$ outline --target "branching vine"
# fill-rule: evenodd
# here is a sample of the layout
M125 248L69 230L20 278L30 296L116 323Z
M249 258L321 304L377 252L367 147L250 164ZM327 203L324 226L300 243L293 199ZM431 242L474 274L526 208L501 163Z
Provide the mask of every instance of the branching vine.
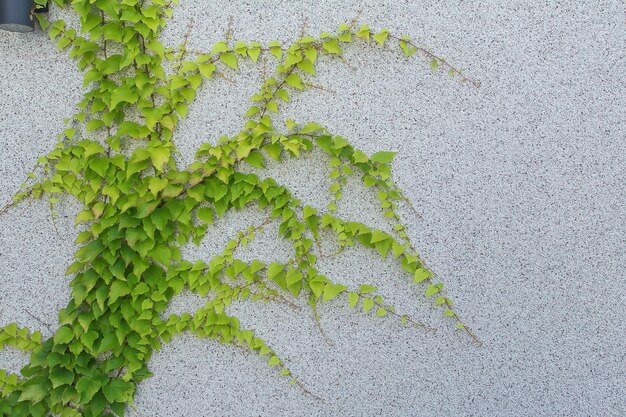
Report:
M316 38L306 35L306 23L300 38L291 44L234 41L231 23L224 39L205 52L188 49L188 33L180 48L166 48L158 39L177 0L53 0L56 7L71 7L80 19L80 33L60 20L51 21L37 14L41 27L73 58L84 73L85 94L52 152L38 159L36 169L9 203L0 210L1 215L23 200L48 197L52 206L64 195L76 197L84 207L75 221L88 227L75 239L79 247L66 273L73 276L71 300L59 313L59 326L48 340L13 323L0 329L0 348L9 345L33 353L20 375L0 371L0 412L11 416L77 416L124 415L127 405L132 405L138 383L152 375L146 365L154 352L184 330L259 354L303 392L315 396L289 369L276 352L225 310L234 301L261 300L299 309L293 298L306 297L319 326L318 304L342 296L349 306L380 317L389 316L427 333L436 329L398 311L381 296L373 285L364 284L351 289L318 272L317 263L321 253L320 233L332 234L340 250L357 244L377 251L381 257L396 259L411 281L478 345L480 339L461 321L444 289L418 255L396 210L399 202L418 214L391 178L392 152L377 152L370 157L316 122L301 124L288 120L284 128L276 126L272 117L293 94L308 88L324 88L312 82L320 54L342 59L343 49L355 41L397 48L408 58L417 53L429 60L433 70L443 68L463 83L479 84L440 57L405 36L397 36L385 29L375 31L354 21ZM238 68L243 59L257 63L262 53L276 58L276 75L266 78L252 98L243 128L235 136L223 138L216 144L203 143L188 169L179 169L174 159L174 133L201 85ZM266 159L298 158L318 148L329 155L332 199L324 213L295 199L287 188L272 179L241 171L243 163L263 170ZM190 262L182 258L181 247L189 242L200 243L210 226L228 211L241 209L251 204L270 211L269 218L240 232L210 262ZM394 222L394 235L358 222L347 221L335 215L345 178L356 175L377 194L383 214ZM279 222L279 235L293 246L293 256L286 262L245 261L234 256L236 249L249 243L269 221ZM162 316L173 297L185 289L207 298L207 303L193 314Z

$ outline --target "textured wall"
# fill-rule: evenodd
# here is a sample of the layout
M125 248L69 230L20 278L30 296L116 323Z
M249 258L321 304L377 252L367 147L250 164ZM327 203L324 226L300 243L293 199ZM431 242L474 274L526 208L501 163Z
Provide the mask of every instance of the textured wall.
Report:
M244 325L255 328L323 402L305 396L255 356L188 335L177 338L151 359L154 377L140 385L135 405L140 416L539 416L626 416L626 229L626 110L625 7L622 1L439 1L237 0L229 1L183 0L162 37L169 46L179 44L191 21L190 42L195 49L207 49L222 36L231 15L236 40L289 41L298 35L306 18L310 35L331 29L360 13L360 22L412 35L482 81L481 89L460 85L440 73L432 74L425 62L400 58L398 53L365 46L347 48L347 63L323 60L316 83L336 93L314 89L297 96L284 114L299 121L319 121L366 151L397 150L394 177L422 214L422 220L404 211L411 238L434 271L442 278L463 317L486 343L475 349L465 335L457 332L401 278L398 268L363 249L353 249L323 264L322 271L349 285L364 280L373 281L396 306L440 328L435 336L403 328L394 320L363 316L336 299L320 308L322 325L331 343L325 342L305 306L296 312L281 305L249 304L232 306ZM41 32L23 35L2 32L0 42L0 205L15 192L38 156L50 150L81 95L81 75L65 53L59 53ZM75 205L63 201L55 228L46 201L23 204L0 217L0 326L15 321L48 335L69 296L68 278L63 274L73 255ZM228 82L220 79L205 86L176 135L181 164L189 162L200 143L239 131L248 98L262 79L259 68L247 65ZM322 155L270 167L268 173L289 186L304 201L323 209L328 194ZM198 248L187 248L187 258L209 260L235 231L264 215L251 210L229 214ZM349 185L339 211L342 216L388 228L376 207L375 197L355 183ZM287 249L271 225L246 255L278 261ZM19 369L29 358L9 349L0 352L0 368ZM174 300L171 312L193 311L203 300L191 295Z

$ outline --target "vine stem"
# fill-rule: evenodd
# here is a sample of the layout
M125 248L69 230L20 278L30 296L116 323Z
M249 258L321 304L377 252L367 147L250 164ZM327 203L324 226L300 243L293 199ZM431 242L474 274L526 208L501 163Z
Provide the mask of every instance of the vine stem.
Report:
M311 392L302 382L295 378L294 377L294 381L305 394L310 396L313 398L318 401L325 401L321 397Z
M358 293L360 298L366 298L371 299L376 306L384 309L389 313L394 316L402 320L404 318L407 322L411 323L414 327L423 329L427 333L436 333L437 329L436 327L429 326L424 323L414 320L410 317L406 315L401 315L397 313L390 308L390 306L384 304L377 301L372 297L369 297L362 293Z
M300 38L303 38L305 35L308 29L309 21L308 17L305 17L302 24L300 32Z
M334 346L334 344L324 330L321 324L319 313L317 309L317 303L315 299L313 293L310 296L309 304L311 308L313 314L313 318L317 328L325 342L330 346Z
M7 212L8 210L16 205L16 201L12 199L0 208L0 215L1 215Z
M106 152L108 157L112 156L111 155L111 145L108 143L108 139L112 138L111 137L111 127L107 125L106 127L107 133L107 148ZM103 38L103 48L102 48L105 60L105 61L108 60L107 42L107 38ZM101 16L103 25L105 21L105 14L103 10L101 10ZM108 75L104 74L103 79L108 79ZM132 63L136 65L136 61L132 61L134 62Z
M53 227L58 238L62 241L63 239L60 234L57 225L56 218L54 210L54 205L51 198L49 200L49 208Z
M480 81L467 77L463 74L461 70L457 68L452 65L446 60L440 57L429 51L425 48L416 44L410 40L389 33L388 36L393 39L399 42L404 42L408 45L413 47L428 58L436 60L449 70L453 71L457 75L460 77L462 82L469 82L473 84L478 89L481 85Z
M295 311L301 310L301 307L279 294L275 294L269 293L270 294L263 293L261 288L259 288L256 281L253 281L240 288L243 289L253 286L259 291L251 292L251 294L260 295L264 301L273 302L284 305ZM271 215L258 225L254 226L252 230L241 231L241 236L237 239L235 247L230 250L234 252L241 244L241 243L245 237L255 233L271 222L273 219ZM267 291L272 291L271 289ZM261 269L265 270L266 268Z
M462 330L463 329L467 335L471 338L473 343L478 347L482 347L484 344L482 340L466 325L463 323L459 316L455 313L454 318L456 319L457 323L463 326ZM452 306L450 302L446 299L446 304L448 308L452 309Z
M37 321L47 328L51 334L52 335L54 335L55 332L52 329L50 325L45 322L41 319L31 313L26 309L23 310L29 315L29 316Z
M337 91L333 89L325 87L324 86L308 82L305 82L304 85L308 87L314 88L319 90L331 93L336 95L337 93Z
M284 297L279 294L270 294L268 295L261 292L251 292L251 294L260 295L264 300L273 302L285 305L291 309L295 311L300 311L301 307L290 301ZM260 290L260 288L256 285L256 282L252 282L249 284L241 288L248 288L253 285Z
M453 318L456 320L457 324L462 325L462 329L472 340L473 344L479 347L483 347L483 342L461 319L455 311ZM448 297L445 297L445 303L448 308L453 311L453 307L451 302L449 301ZM419 260L424 267L432 271L432 269L428 267L426 261L421 258ZM430 278L425 282L431 282L436 275L433 275L434 276Z
M287 72L284 76L280 83L277 85L272 94L272 98L273 97L275 96L277 91L281 89L282 87L286 82L286 80L293 71L295 70L296 66L292 66ZM271 99L266 99L264 104L263 107L260 118L264 117L265 114L267 110L267 106Z
M301 307L291 302L287 299L283 297L278 295L273 295L267 296L263 295L268 301L272 301L281 304L283 304L295 311L300 311Z

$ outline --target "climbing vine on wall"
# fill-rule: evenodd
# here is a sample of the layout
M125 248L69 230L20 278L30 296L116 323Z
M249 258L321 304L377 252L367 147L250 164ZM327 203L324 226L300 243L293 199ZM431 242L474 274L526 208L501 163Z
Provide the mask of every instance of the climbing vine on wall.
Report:
M188 50L186 42L177 48L167 48L158 40L176 0L54 0L56 7L71 7L80 19L80 28L71 28L61 20L49 21L37 14L42 28L76 61L83 72L86 91L53 151L38 160L38 166L21 189L1 212L25 199L47 197L53 207L64 194L76 197L84 207L75 222L86 226L76 239L75 262L66 270L73 278L71 300L59 313L59 327L49 339L13 324L0 329L0 348L10 345L33 354L19 375L0 370L0 412L14 416L77 416L124 415L126 406L132 404L137 385L151 375L147 365L152 353L184 330L254 351L306 393L313 395L266 343L225 311L232 301L259 300L288 303L290 297L306 298L316 318L318 304L341 296L351 307L379 317L393 316L403 324L429 332L435 329L395 310L368 282L350 289L317 272L321 232L331 233L341 250L356 244L376 250L382 258L395 258L415 286L477 344L479 338L460 320L443 288L417 254L396 210L399 204L411 204L391 178L392 152L378 152L369 156L316 122L276 124L273 117L292 95L311 87L319 55L341 58L344 48L357 41L395 49L407 56L425 56L434 70L443 69L462 82L479 85L441 58L406 37L351 22L318 37L303 36L292 44L220 41L205 52ZM201 85L238 68L242 60L258 61L264 54L275 58L277 66L275 75L266 79L252 98L241 132L216 144L202 144L193 163L185 171L176 166L174 133ZM298 158L316 148L330 155L331 200L324 212L299 202L284 185L240 169L247 164L262 170L268 159ZM199 244L209 228L228 211L252 204L272 213L266 222L243 229L210 262L183 260L180 248L191 241ZM394 235L358 222L344 220L335 215L342 187L349 176L358 176L378 197L382 211L394 224ZM279 236L293 244L293 256L286 262L245 261L236 257L236 249L250 242L269 220L279 221ZM185 288L207 298L207 303L193 314L162 316L170 301Z

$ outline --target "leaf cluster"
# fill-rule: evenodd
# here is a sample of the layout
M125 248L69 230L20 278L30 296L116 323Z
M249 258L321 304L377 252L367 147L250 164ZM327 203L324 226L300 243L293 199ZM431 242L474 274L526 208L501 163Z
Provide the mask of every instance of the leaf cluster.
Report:
M316 265L323 254L318 243L323 232L331 233L340 250L356 245L371 249L373 254L396 259L414 285L473 339L478 340L462 323L444 289L417 254L396 209L409 201L392 180L391 165L395 152L382 151L369 156L316 122L300 124L290 120L283 126L275 126L273 116L292 95L311 87L320 55L342 58L344 48L357 41L389 48L393 42L407 58L421 51L435 67L446 66L463 81L468 80L442 59L415 45L408 37L396 37L386 29L375 31L366 26L340 25L336 32L302 37L291 44L220 41L207 52L191 51L184 42L179 48L167 48L158 39L176 2L161 0L53 0L57 7L71 7L80 19L80 28L70 28L61 20L50 22L38 14L41 26L62 50L67 51L84 73L85 93L53 151L38 159L38 166L12 202L46 196L52 205L68 194L84 204L75 221L85 227L76 240L75 260L66 271L72 278L70 303L59 312L59 327L47 341L12 324L0 329L0 348L9 345L32 353L30 363L17 375L0 371L0 413L16 416L77 416L124 415L127 405L132 405L138 383L151 376L147 363L155 351L183 331L255 352L305 392L310 393L292 373L276 351L227 311L233 301L275 302L298 309L297 299L306 298L317 320L317 304L336 299L379 317L392 316L404 324L429 332L435 329L395 310L371 284L349 288L320 273ZM242 129L236 135L199 147L193 165L180 170L175 161L174 133L202 85L214 81L218 75L238 70L242 59L256 63L266 54L276 59L276 73L264 81L252 98ZM262 171L268 159L299 158L317 148L328 155L331 200L324 212L299 202L284 185L241 168L248 165ZM222 253L207 262L183 260L181 248L190 242L200 243L211 226L230 210L238 210L253 204L269 212L269 217L262 225L250 225L228 242ZM364 185L377 194L383 214L394 222L394 235L358 222L347 221L335 215L344 184L349 176L359 176ZM253 240L270 220L279 224L279 237L291 243L294 252L288 262L243 261L236 252ZM172 298L186 289L207 298L207 303L193 314L163 316Z

